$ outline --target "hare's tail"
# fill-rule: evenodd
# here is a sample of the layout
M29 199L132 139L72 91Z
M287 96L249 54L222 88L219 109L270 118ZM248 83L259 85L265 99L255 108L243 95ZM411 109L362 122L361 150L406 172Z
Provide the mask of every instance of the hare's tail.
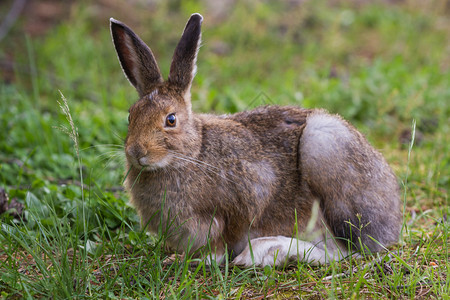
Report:
M401 210L399 198L399 190L396 178L384 158L367 142L366 138L344 120L337 116L328 114L323 111L319 111L310 115L307 120L305 129L300 140L300 156L302 179L308 183L312 192L321 199L321 207L325 220L335 236L349 240L355 249L361 250L380 251L383 247L398 241L401 219Z

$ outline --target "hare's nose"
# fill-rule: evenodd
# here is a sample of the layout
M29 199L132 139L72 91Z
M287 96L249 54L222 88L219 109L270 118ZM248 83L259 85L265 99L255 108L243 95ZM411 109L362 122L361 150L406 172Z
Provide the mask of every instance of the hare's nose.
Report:
M140 159L146 155L146 151L144 150L142 146L138 145L131 145L126 148L126 153L127 155L136 159L139 161Z
M144 156L144 157L139 158L138 161L139 165L143 166L147 166L149 165L147 157Z

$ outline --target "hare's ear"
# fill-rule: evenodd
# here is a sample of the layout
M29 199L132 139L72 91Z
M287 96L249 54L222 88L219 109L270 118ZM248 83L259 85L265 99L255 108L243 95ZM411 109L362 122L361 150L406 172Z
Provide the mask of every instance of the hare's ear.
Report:
M180 91L185 96L189 94L192 81L196 72L196 64L197 54L200 46L201 38L201 24L204 18L199 14L193 14L187 23L181 38L175 50L172 61L168 80L170 84Z
M130 83L134 86L141 97L151 92L157 85L163 81L160 71L153 54L150 49L131 29L121 22L111 18L110 21L112 38L120 63L124 72Z

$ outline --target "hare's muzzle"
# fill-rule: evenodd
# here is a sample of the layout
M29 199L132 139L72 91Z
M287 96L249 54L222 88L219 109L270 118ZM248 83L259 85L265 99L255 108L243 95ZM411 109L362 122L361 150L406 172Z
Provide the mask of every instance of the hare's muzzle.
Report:
M169 163L170 159L166 152L167 151L160 151L163 149L155 149L155 151L151 151L147 150L139 145L131 145L127 146L125 151L128 162L136 168L140 169L145 168L145 170L154 170L165 167Z
M126 147L126 155L135 159L138 160L146 155L146 151L140 146L138 145L131 145Z
M129 145L131 146L127 146L125 151L126 153L127 160L132 164L137 167L144 167L148 165L150 165L146 156L147 154L145 150L141 147L138 145Z

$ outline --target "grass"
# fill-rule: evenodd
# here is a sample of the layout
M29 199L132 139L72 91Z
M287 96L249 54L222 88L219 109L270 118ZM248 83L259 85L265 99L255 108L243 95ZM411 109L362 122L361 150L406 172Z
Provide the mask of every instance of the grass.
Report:
M164 251L164 229L156 237L140 230L138 219L121 187L124 174L122 146L126 131L127 108L137 99L136 93L123 77L110 40L107 18L93 13L93 4L82 2L74 4L69 18L40 38L25 37L18 26L12 29L11 37L1 42L0 59L15 53L15 79L12 83L0 82L0 185L12 199L24 205L24 220L14 218L11 213L1 214L0 253L0 294L2 298L222 298L259 299L263 297L286 298L449 298L449 214L448 191L450 184L450 59L450 19L446 1L435 1L429 4L413 1L398 4L312 1L296 6L287 2L271 3L251 1L237 2L221 17L214 17L214 9L196 1L171 2L147 7L126 7L118 0L107 11L112 16L129 24L149 43L157 58L163 73L167 75L172 52L187 18L193 12L198 11L204 14L203 45L199 53L198 72L193 89L193 107L195 111L235 112L264 103L293 104L308 107L322 107L342 115L356 125L385 156L397 174L404 193L404 225L400 243L375 257L333 263L327 266L313 267L300 263L277 269L268 267L240 269L230 264L209 267L199 260L193 267L192 258L172 256ZM66 105L58 91L68 100L66 114L60 111L58 101ZM60 130L63 125L71 136Z

